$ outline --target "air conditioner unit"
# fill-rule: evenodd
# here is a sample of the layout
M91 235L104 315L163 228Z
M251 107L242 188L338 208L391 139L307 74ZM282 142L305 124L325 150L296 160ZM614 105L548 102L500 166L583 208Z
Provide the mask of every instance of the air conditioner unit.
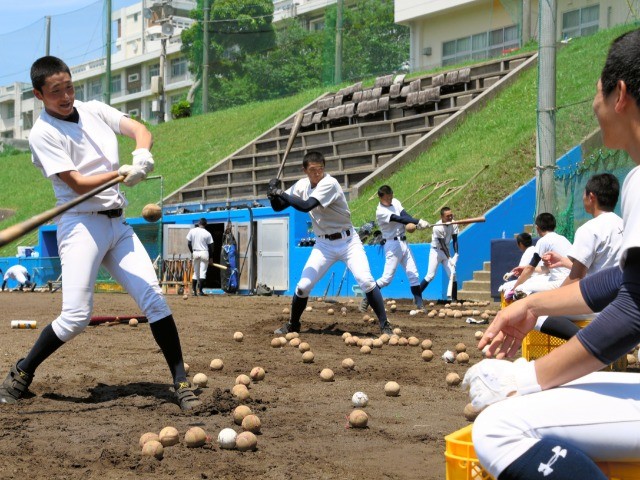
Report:
M151 104L151 109L153 113L156 113L160 111L160 102L156 100L153 100Z
M129 74L127 78L129 83L135 82L139 81L140 77L139 73L132 73L134 74Z
M150 89L152 94L156 94L157 95L162 93L163 87L163 82L162 77L158 76L152 76L151 79Z
M432 48L430 47L426 47L422 49L422 54L426 56L430 56L432 53Z

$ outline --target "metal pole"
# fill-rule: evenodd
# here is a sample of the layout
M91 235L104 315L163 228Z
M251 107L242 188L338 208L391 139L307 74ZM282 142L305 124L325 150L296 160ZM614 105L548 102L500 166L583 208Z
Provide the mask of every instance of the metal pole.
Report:
M531 36L531 9L530 0L522 0L522 16L521 31L522 47L530 40Z
M50 55L50 47L51 25L51 16L45 16L45 49L45 55L48 56Z
M161 41L161 50L159 66L160 86L159 98L159 102L158 123L163 123L165 119L165 89L164 85L165 71L166 49L166 39L163 34Z
M334 84L338 84L342 82L342 41L343 19L343 14L344 0L337 0L336 34L335 57Z
M204 10L203 33L203 57L202 86L202 113L208 113L208 87L209 65L209 34L210 0L204 0Z
M555 45L556 29L556 0L540 0L539 62L538 89L538 125L536 175L537 185L536 214L545 212L554 213L555 203L554 174L556 159L556 135L555 131L556 119L556 49Z
M112 4L111 0L107 0L106 5L106 69L105 82L106 84L104 92L104 98L106 104L110 105L111 99L111 38L112 34L111 30L112 16Z

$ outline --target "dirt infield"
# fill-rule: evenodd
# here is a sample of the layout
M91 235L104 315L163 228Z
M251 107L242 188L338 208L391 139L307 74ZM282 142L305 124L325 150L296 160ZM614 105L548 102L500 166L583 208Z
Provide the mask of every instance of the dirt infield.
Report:
M434 360L423 362L420 346L386 346L367 355L344 343L341 336L345 330L361 337L377 337L378 327L364 323L355 303L330 304L310 301L313 311L304 314L301 339L309 343L315 355L314 363L304 364L296 347L271 348L272 331L286 320L281 310L289 305L289 297L168 297L182 338L185 360L190 366L190 376L202 371L209 376L209 385L200 391L205 406L195 414L182 413L172 401L168 369L146 323L133 328L125 324L92 326L46 361L38 370L31 389L36 396L11 406L0 406L0 476L4 479L155 479L266 478L359 479L364 478L444 479L445 473L443 436L468 424L462 413L468 397L457 387L446 386L445 377L450 371L463 375L468 366L446 363L439 357L460 342L466 343L472 364L481 360L473 335L480 328L461 319L410 316L411 303L398 301L398 311L389 315L393 325L402 328L402 336L433 340ZM27 352L41 331L60 311L61 293L6 293L0 294L2 336L0 374L3 378L12 363ZM263 422L256 452L221 450L215 442L220 429L235 426L229 412L239 404L229 392L239 374L248 374L255 365L266 368L266 379L251 386L248 404ZM139 437L147 431L157 432L170 424L180 431L181 444L166 448L163 460L140 456ZM96 294L94 315L134 315L140 313L128 294ZM355 391L366 391L371 401L365 409L370 417L368 429L347 428L351 396ZM201 426L214 440L201 448L186 448L181 438L190 426ZM38 330L14 330L8 325L15 319L38 320ZM384 384L392 379L402 386L399 397L385 397ZM334 369L336 381L323 383L318 373L324 368ZM225 368L218 373L208 369L212 358L223 358ZM355 370L346 372L340 365L346 356L355 360ZM244 342L233 341L235 331L244 332ZM341 306L348 307L347 316L340 316ZM327 308L334 308L338 314L329 317Z

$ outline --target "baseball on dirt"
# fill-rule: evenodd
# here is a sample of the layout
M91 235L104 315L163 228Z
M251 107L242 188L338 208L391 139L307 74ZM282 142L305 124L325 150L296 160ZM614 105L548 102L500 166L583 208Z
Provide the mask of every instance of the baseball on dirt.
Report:
M235 332L233 336L234 340L237 342L242 342L244 338L244 336L242 332Z
M159 460L163 458L164 449L162 444L156 440L152 440L145 443L142 448L142 454L146 456L152 456Z
M148 204L143 207L142 214L144 219L149 222L155 222L159 220L162 216L162 211L160 207L156 204Z
M313 363L315 356L312 351L305 351L302 356L302 359L303 363Z
M363 392L359 391L353 394L352 399L352 403L354 407L362 408L367 406L369 401L369 400L368 396Z
M342 368L347 369L345 370L350 370L354 368L355 362L350 358L345 358L341 363Z
M171 446L176 445L179 441L179 434L176 428L171 426L167 426L162 429L159 434L159 440L163 447Z
M192 427L185 432L184 440L187 447L192 448L199 447L204 445L206 441L206 433L202 428L198 427Z
M140 437L139 442L140 447L143 447L146 442L154 440L155 441L159 441L159 435L154 432L148 432L146 433L145 433Z
M237 432L231 428L223 428L219 433L217 439L220 448L225 449L234 449L236 445Z
M251 370L250 374L250 378L254 381L262 381L265 377L266 373L263 367L255 367Z
M137 327L139 323L138 319L132 318L128 322L131 327Z
M215 371L222 370L224 366L224 364L222 360L217 358L215 359L213 359L210 363L210 369Z
M188 298L189 298L187 294L184 294L182 298L184 299L182 300L188 300Z
M237 376L235 380L235 384L240 384L244 385L248 387L251 383L251 379L248 375L244 374L241 374Z
M408 223L407 225L406 223L405 229L407 233L414 233L416 230L416 225L413 223Z
M234 423L238 425L242 425L242 420L248 415L252 413L251 409L248 406L244 405L240 405L234 409L233 414Z
M208 377L203 373L197 373L193 378L193 384L197 387L204 387L207 385L208 381Z
M398 383L394 381L391 381L386 383L384 389L386 396L394 396L392 397L398 396L400 391L400 387Z
M446 383L450 386L456 386L460 384L461 383L461 379L457 372L450 372L446 377Z
M448 363L453 363L455 360L455 355L452 351L448 350L444 352L444 353L442 356L443 360Z
M310 350L310 345L306 342L302 342L298 347L301 352L306 352Z
M241 401L248 399L250 395L249 391L245 385L241 384L236 384L232 389L232 394Z
M254 433L248 431L244 431L237 436L236 441L236 447L239 451L243 451L255 450L257 445L257 438Z
M335 312L334 309L330 308L327 310L327 314L330 315L334 315Z
M249 431L253 433L259 433L261 426L261 422L258 416L254 414L250 414L245 416L241 423L242 428L246 431Z
M351 412L349 416L349 424L354 428L366 428L368 421L368 415L362 410L356 409Z
M323 381L326 382L332 382L334 379L334 373L331 369L327 368L325 368L320 372L320 376Z
M421 348L424 350L429 350L431 349L433 344L431 340L430 339L426 339L421 342Z
M483 334L483 332L481 331L476 331L474 335L476 340L480 340L482 338Z
M456 357L456 362L460 364L465 364L469 363L470 358L468 354L465 352L460 352Z

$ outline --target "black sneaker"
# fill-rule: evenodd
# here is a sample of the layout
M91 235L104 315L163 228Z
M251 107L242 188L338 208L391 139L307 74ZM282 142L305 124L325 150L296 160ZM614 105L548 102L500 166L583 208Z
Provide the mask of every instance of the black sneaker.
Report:
M381 334L384 334L393 335L393 330L390 324L387 322L384 327L381 328Z
M359 312L364 313L365 313L368 311L369 303L368 298L365 296L362 300L358 308Z
M177 403L182 410L190 410L194 408L198 407L202 405L202 403L195 394L192 389L190 383L185 381L178 383L175 387L175 394Z
M296 324L289 322L288 322L278 329L274 330L274 334L279 335L283 335L292 332L300 332L300 323L296 323Z
M28 389L33 379L33 375L27 373L18 369L17 364L23 359L21 359L12 366L9 373L0 387L0 404L4 403L9 404L14 404L28 392Z

